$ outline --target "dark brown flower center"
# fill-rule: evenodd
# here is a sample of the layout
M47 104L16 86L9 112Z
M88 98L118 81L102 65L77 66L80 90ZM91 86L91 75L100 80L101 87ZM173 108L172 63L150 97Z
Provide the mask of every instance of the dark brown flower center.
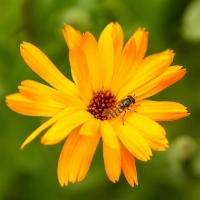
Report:
M99 91L93 95L93 97L88 106L88 112L90 112L96 118L102 120L106 120L107 118L107 116L103 116L102 114L104 110L114 105L116 101L115 96L109 91Z

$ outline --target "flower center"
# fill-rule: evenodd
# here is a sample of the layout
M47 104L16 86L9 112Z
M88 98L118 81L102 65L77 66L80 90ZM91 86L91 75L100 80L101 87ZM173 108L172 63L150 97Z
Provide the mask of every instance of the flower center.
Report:
M99 91L93 95L93 97L88 106L88 112L89 112L96 118L102 120L106 120L107 118L107 116L102 115L103 111L108 108L114 105L116 101L115 96L109 91Z

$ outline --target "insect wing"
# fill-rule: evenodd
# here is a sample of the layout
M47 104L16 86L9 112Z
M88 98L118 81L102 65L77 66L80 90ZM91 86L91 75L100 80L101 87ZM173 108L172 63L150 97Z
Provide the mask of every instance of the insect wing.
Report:
M102 116L106 116L111 113L113 109L118 107L122 102L123 101L118 101L120 102L117 102L112 106L108 108L103 111Z

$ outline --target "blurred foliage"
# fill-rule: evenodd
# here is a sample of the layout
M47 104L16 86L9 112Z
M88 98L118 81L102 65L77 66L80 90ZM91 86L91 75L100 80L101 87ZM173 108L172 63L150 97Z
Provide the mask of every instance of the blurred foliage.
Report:
M141 1L131 0L122 1L118 0L42 0L0 0L0 111L0 123L1 127L0 142L0 200L25 200L96 199L135 200L139 199L146 200L167 199L196 200L200 195L200 126L199 120L200 114L200 89L199 85L200 75L200 0L190 0L145 0ZM188 72L182 80L154 97L157 100L169 100L179 102L187 106L191 117L172 122L161 123L167 131L170 147L166 152L155 152L149 163L137 162L137 168L139 180L139 185L131 189L122 174L119 182L115 184L111 183L106 176L103 164L101 143L98 148L87 176L81 183L71 184L67 187L61 188L57 180L57 161L63 144L45 147L39 144L39 138L34 141L22 151L18 149L26 137L46 119L37 118L18 115L7 108L4 100L6 95L17 92L17 87L25 78L43 82L39 77L30 70L22 59L19 52L19 44L23 41L30 42L42 50L66 76L70 78L70 69L68 59L68 51L61 32L64 23L69 24L83 32L88 31L92 32L97 38L104 27L111 21L117 21L123 26L126 41L138 27L145 27L149 32L149 46L147 54L157 53L169 48L177 52L173 63L185 66Z
M197 1L193 1L187 8L185 12L182 20L183 22L182 28L183 30L183 36L187 39L191 41L198 42L200 42L200 26L198 24L200 20L200 0L195 0Z

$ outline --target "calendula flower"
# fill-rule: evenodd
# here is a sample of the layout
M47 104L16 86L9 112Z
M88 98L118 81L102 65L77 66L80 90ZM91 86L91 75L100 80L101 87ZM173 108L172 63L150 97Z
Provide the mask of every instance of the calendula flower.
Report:
M99 141L102 139L104 165L108 177L113 183L119 180L121 170L131 186L138 183L136 168L135 163L135 158L142 161L148 161L152 155L152 150L161 151L165 150L168 146L165 130L155 121L167 121L179 119L188 115L186 108L182 105L176 102L147 100L147 98L161 91L179 80L185 75L186 71L180 66L170 66L174 58L174 54L172 50L166 50L160 53L144 57L147 49L148 34L145 30L140 28L133 34L124 46L124 39L122 27L117 23L110 23L102 32L99 38L98 43L91 33L87 32L83 34L68 25L64 27L63 34L69 50L69 58L73 82L66 78L38 48L27 42L23 42L20 47L21 55L29 67L42 78L52 87L30 80L23 81L19 87L19 93L14 94L7 96L6 101L9 108L16 112L24 115L49 117L51 118L34 131L25 141L20 148L22 149L43 131L49 128L41 139L41 143L45 145L53 145L66 140L60 155L58 163L58 178L62 187L70 182L80 182L86 176Z

